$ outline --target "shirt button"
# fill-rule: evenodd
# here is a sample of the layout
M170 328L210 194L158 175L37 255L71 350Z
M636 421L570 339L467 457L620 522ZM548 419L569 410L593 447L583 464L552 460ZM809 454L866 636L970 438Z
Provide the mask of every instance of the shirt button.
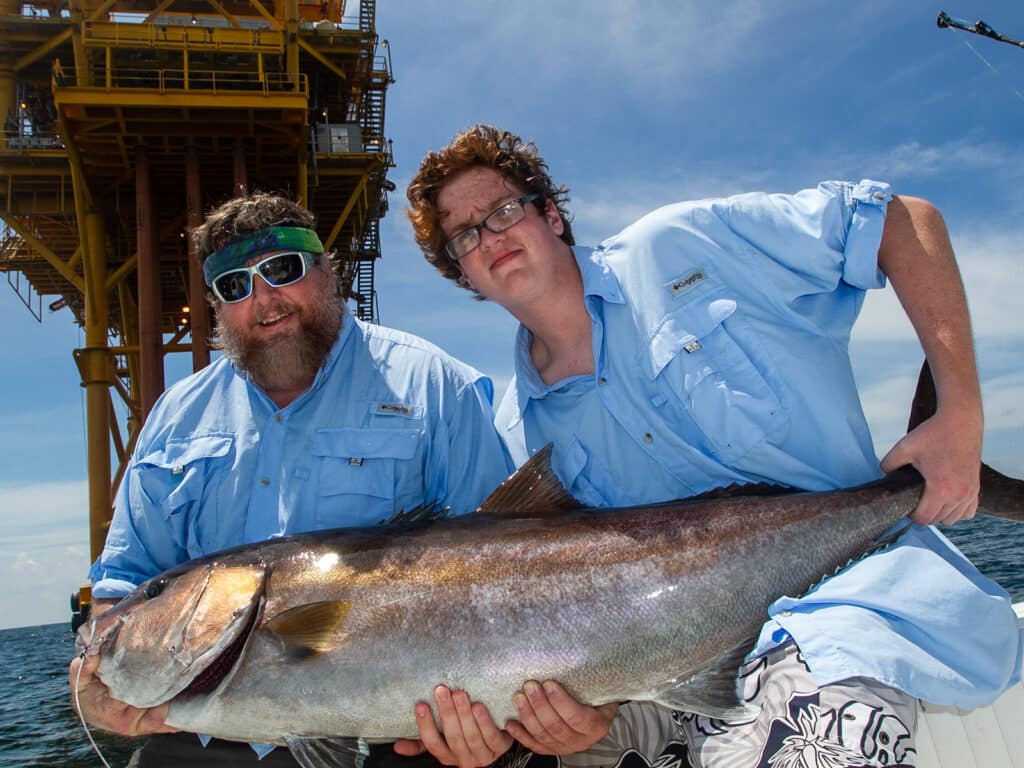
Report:
M282 416L279 412L274 415L274 420L279 423L282 421Z
M270 479L265 477L260 480L260 484L265 487L268 487L270 484Z
M653 439L653 436L649 433L644 433L643 438L644 442L648 444L652 443Z
M604 377L599 377L598 380L598 385L603 386L607 384L607 379Z

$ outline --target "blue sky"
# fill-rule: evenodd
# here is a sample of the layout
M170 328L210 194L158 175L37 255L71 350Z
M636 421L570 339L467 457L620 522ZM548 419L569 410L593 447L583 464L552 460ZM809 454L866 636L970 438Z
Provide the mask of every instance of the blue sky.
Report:
M901 193L925 197L941 207L951 231L972 309L987 415L985 460L1005 472L1024 476L1024 121L1024 49L934 26L938 10L971 22L981 18L1003 34L1024 39L1024 4L962 0L836 3L803 0L775 3L747 0L583 1L522 0L514 4L450 0L383 0L378 3L378 31L390 44L397 83L388 92L387 135L393 139L397 166L390 175L398 187L382 227L383 255L376 274L382 322L425 336L494 377L499 394L508 380L514 323L496 306L478 303L433 272L420 257L404 215L404 189L424 154L474 122L491 122L536 141L556 180L569 186L578 242L597 242L660 203L756 190L795 191L827 178L887 180ZM0 343L7 354L0 403L0 627L64 621L68 595L81 582L88 565L83 398L71 352L84 342L67 309L35 321L13 292L0 286ZM872 293L851 344L863 399L881 456L902 433L922 354L892 292ZM179 376L188 361L171 359L168 373Z

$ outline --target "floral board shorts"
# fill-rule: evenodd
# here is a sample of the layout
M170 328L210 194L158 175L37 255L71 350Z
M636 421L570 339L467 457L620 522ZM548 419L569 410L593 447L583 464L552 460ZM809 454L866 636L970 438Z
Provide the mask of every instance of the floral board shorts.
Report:
M761 707L756 719L735 724L686 712L674 712L652 704L635 702L622 706L606 738L586 752L560 758L560 765L572 768L913 768L917 765L914 741L917 713L917 699L872 680L854 677L819 689L795 644L788 643L746 664L739 673L745 700Z

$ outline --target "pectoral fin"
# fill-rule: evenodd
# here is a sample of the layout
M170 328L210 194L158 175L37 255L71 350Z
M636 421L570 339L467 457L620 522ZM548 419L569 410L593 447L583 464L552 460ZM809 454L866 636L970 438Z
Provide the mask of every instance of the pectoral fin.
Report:
M322 653L332 649L338 640L340 631L351 608L351 600L316 602L296 607L283 612L266 622L264 629L280 637L288 649L302 658L314 653Z
M759 706L742 701L737 689L739 668L756 640L756 636L745 639L721 655L710 665L693 676L669 689L655 699L658 703L669 708L698 714L730 722L742 722L754 720L759 712Z

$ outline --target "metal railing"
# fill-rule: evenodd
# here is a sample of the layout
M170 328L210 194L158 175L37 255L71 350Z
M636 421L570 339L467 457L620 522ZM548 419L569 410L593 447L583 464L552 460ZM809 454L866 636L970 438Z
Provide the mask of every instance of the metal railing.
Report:
M9 153L23 154L28 150L63 150L65 146L58 132L38 132L30 134L5 133L5 145L0 143L0 153L5 150Z
M286 73L263 73L228 70L180 68L138 68L127 67L109 69L98 73L103 82L90 88L109 91L118 90L131 90L139 92L171 93L176 92L201 92L205 94L223 94L243 92L258 93L266 96L285 93L308 94L308 77L304 72L293 75ZM63 67L55 78L55 88L76 87L75 68Z
M87 46L137 47L141 46L154 48L166 46L248 52L281 52L284 46L284 33L280 30L268 28L237 28L205 25L197 26L178 24L156 23L137 24L102 21L85 21L84 26L84 41Z

